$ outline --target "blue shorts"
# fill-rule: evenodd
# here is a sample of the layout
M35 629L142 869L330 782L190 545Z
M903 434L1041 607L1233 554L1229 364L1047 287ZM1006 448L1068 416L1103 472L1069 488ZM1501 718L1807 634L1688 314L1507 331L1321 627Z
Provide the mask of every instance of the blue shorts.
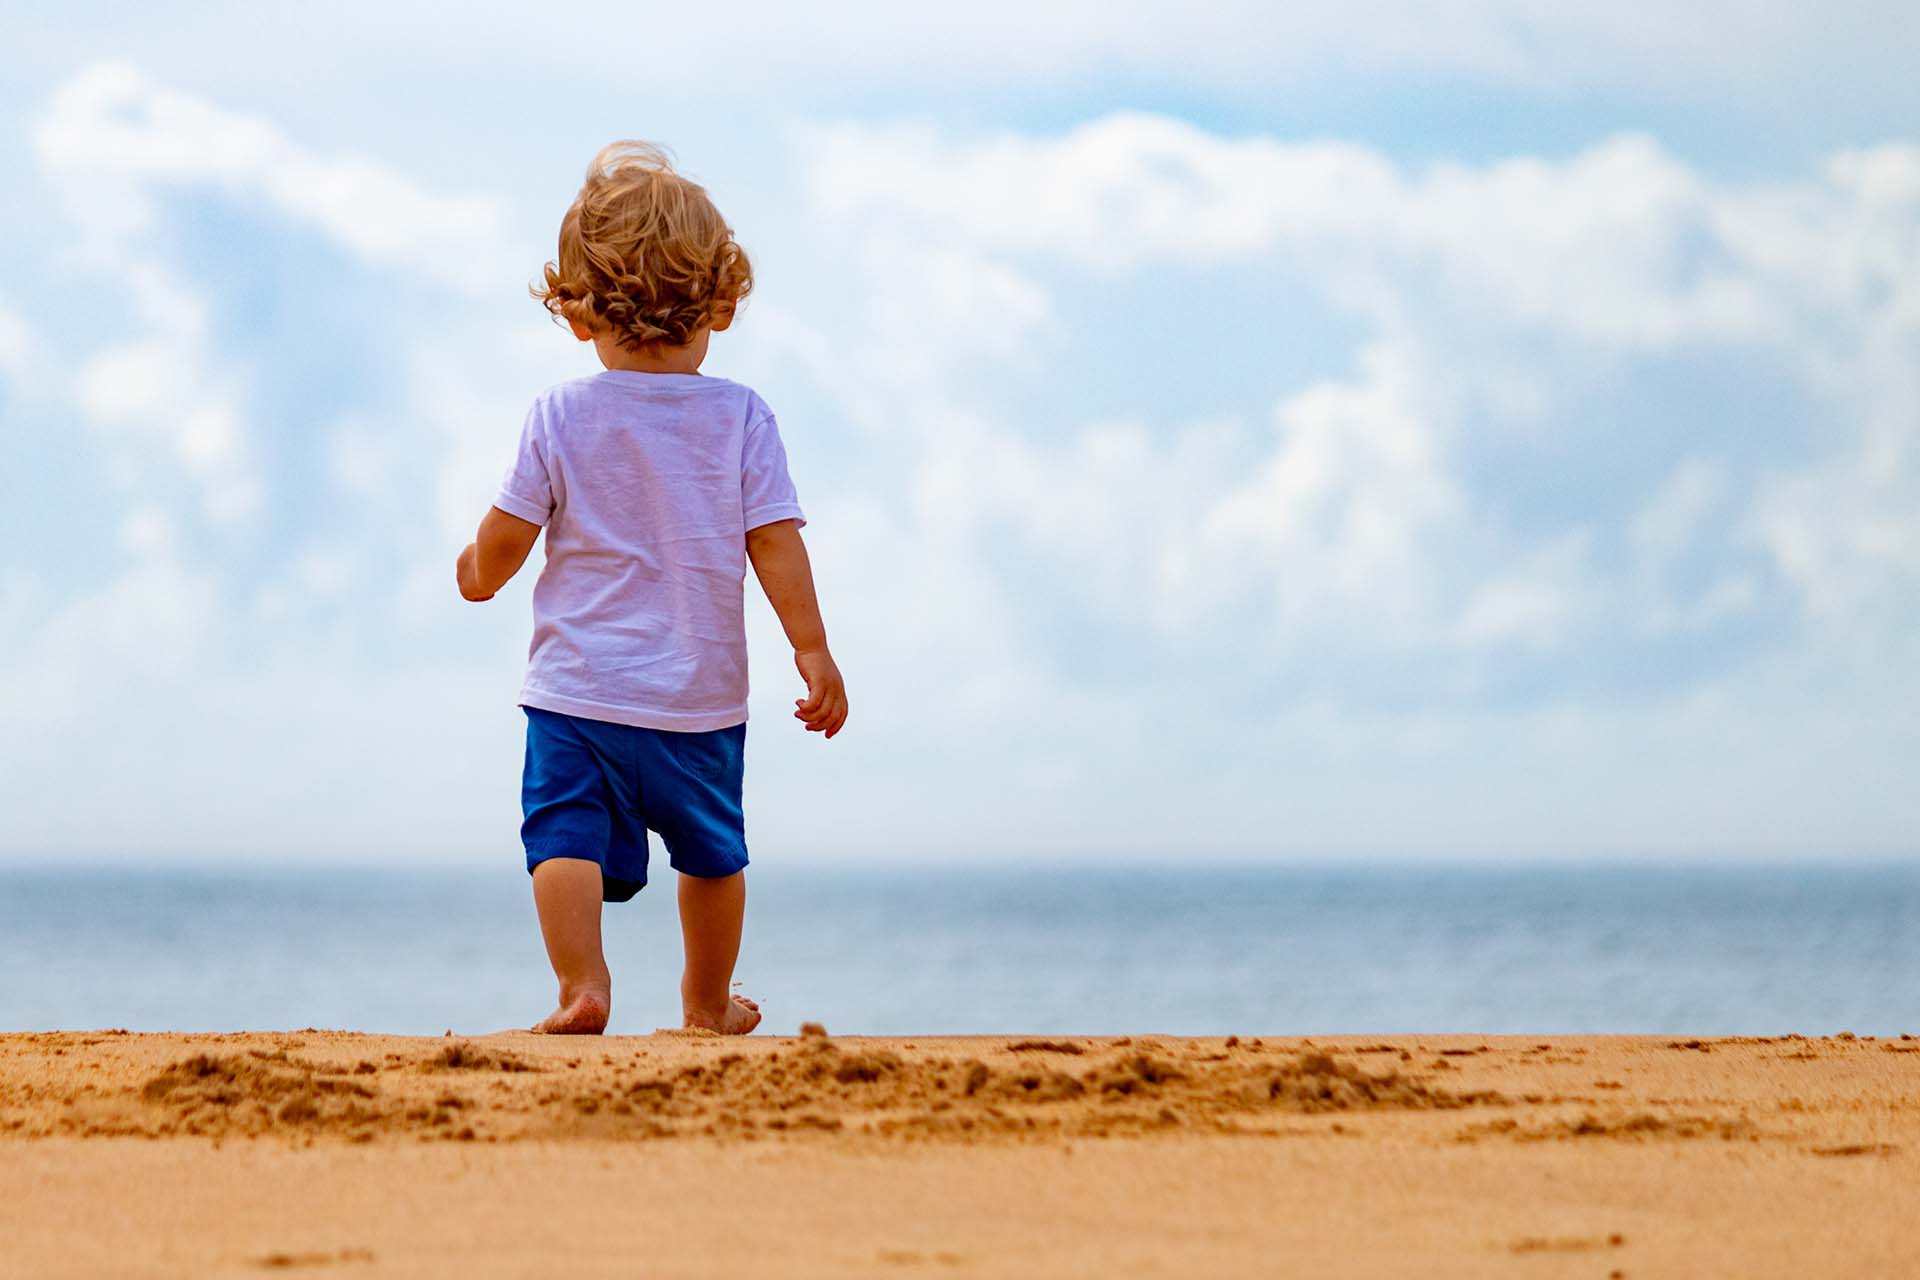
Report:
M647 883L648 829L660 834L675 870L702 878L724 878L748 865L742 806L745 724L703 732L673 732L587 719L527 706L528 732L523 778L523 841L528 871L550 857L579 858L597 863L602 869L604 901L629 901Z

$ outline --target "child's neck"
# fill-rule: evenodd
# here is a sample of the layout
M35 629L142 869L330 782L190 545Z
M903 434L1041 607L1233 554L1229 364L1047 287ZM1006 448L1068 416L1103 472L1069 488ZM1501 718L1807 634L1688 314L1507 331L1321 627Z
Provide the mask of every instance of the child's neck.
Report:
M702 327L686 344L646 343L636 349L623 347L605 336L595 336L595 346L602 363L607 369L659 374L697 374L708 350L710 330Z

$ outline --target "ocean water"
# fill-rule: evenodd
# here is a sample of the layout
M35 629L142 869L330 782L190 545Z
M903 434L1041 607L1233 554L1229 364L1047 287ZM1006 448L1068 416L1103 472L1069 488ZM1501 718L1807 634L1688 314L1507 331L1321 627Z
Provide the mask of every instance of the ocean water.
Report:
M739 977L778 1033L818 1019L836 1033L1660 1033L1665 1034L1920 1033L1920 865L1834 865L1729 869L1618 868L1072 869L754 869ZM523 871L494 872L0 871L0 1031L75 1028L221 1030L326 1027L406 1033L478 1033L526 1024L550 1009L553 993ZM670 883L607 910L608 956L615 975L614 1031L637 1034L677 1023L678 932Z

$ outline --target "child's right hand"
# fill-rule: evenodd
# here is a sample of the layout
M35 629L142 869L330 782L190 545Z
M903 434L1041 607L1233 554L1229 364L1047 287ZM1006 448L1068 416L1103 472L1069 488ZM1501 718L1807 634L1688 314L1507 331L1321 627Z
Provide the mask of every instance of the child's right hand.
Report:
M839 731L847 719L848 707L843 679L830 653L825 648L795 651L796 667L807 685L808 697L796 700L796 718L804 722L809 732L823 732L829 740Z
M468 601L479 602L491 599L522 567L541 533L541 526L491 506L480 524L475 540L463 549L457 560L456 577L460 594Z
M459 591L464 599L471 602L483 602L492 598L494 593L485 591L478 585L477 564L477 543L469 543L458 556L456 567L456 578Z

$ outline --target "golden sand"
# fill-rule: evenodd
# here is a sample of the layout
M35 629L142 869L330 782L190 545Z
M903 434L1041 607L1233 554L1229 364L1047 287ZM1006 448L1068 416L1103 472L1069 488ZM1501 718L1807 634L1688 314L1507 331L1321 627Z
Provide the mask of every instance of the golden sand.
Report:
M219 1036L80 1033L0 1036L0 1275L251 1275L292 1269L330 1275L1221 1275L1542 1277L1920 1275L1920 1041L1857 1039L1478 1038L731 1038L683 1034L579 1040L525 1035L429 1039L310 1031Z

